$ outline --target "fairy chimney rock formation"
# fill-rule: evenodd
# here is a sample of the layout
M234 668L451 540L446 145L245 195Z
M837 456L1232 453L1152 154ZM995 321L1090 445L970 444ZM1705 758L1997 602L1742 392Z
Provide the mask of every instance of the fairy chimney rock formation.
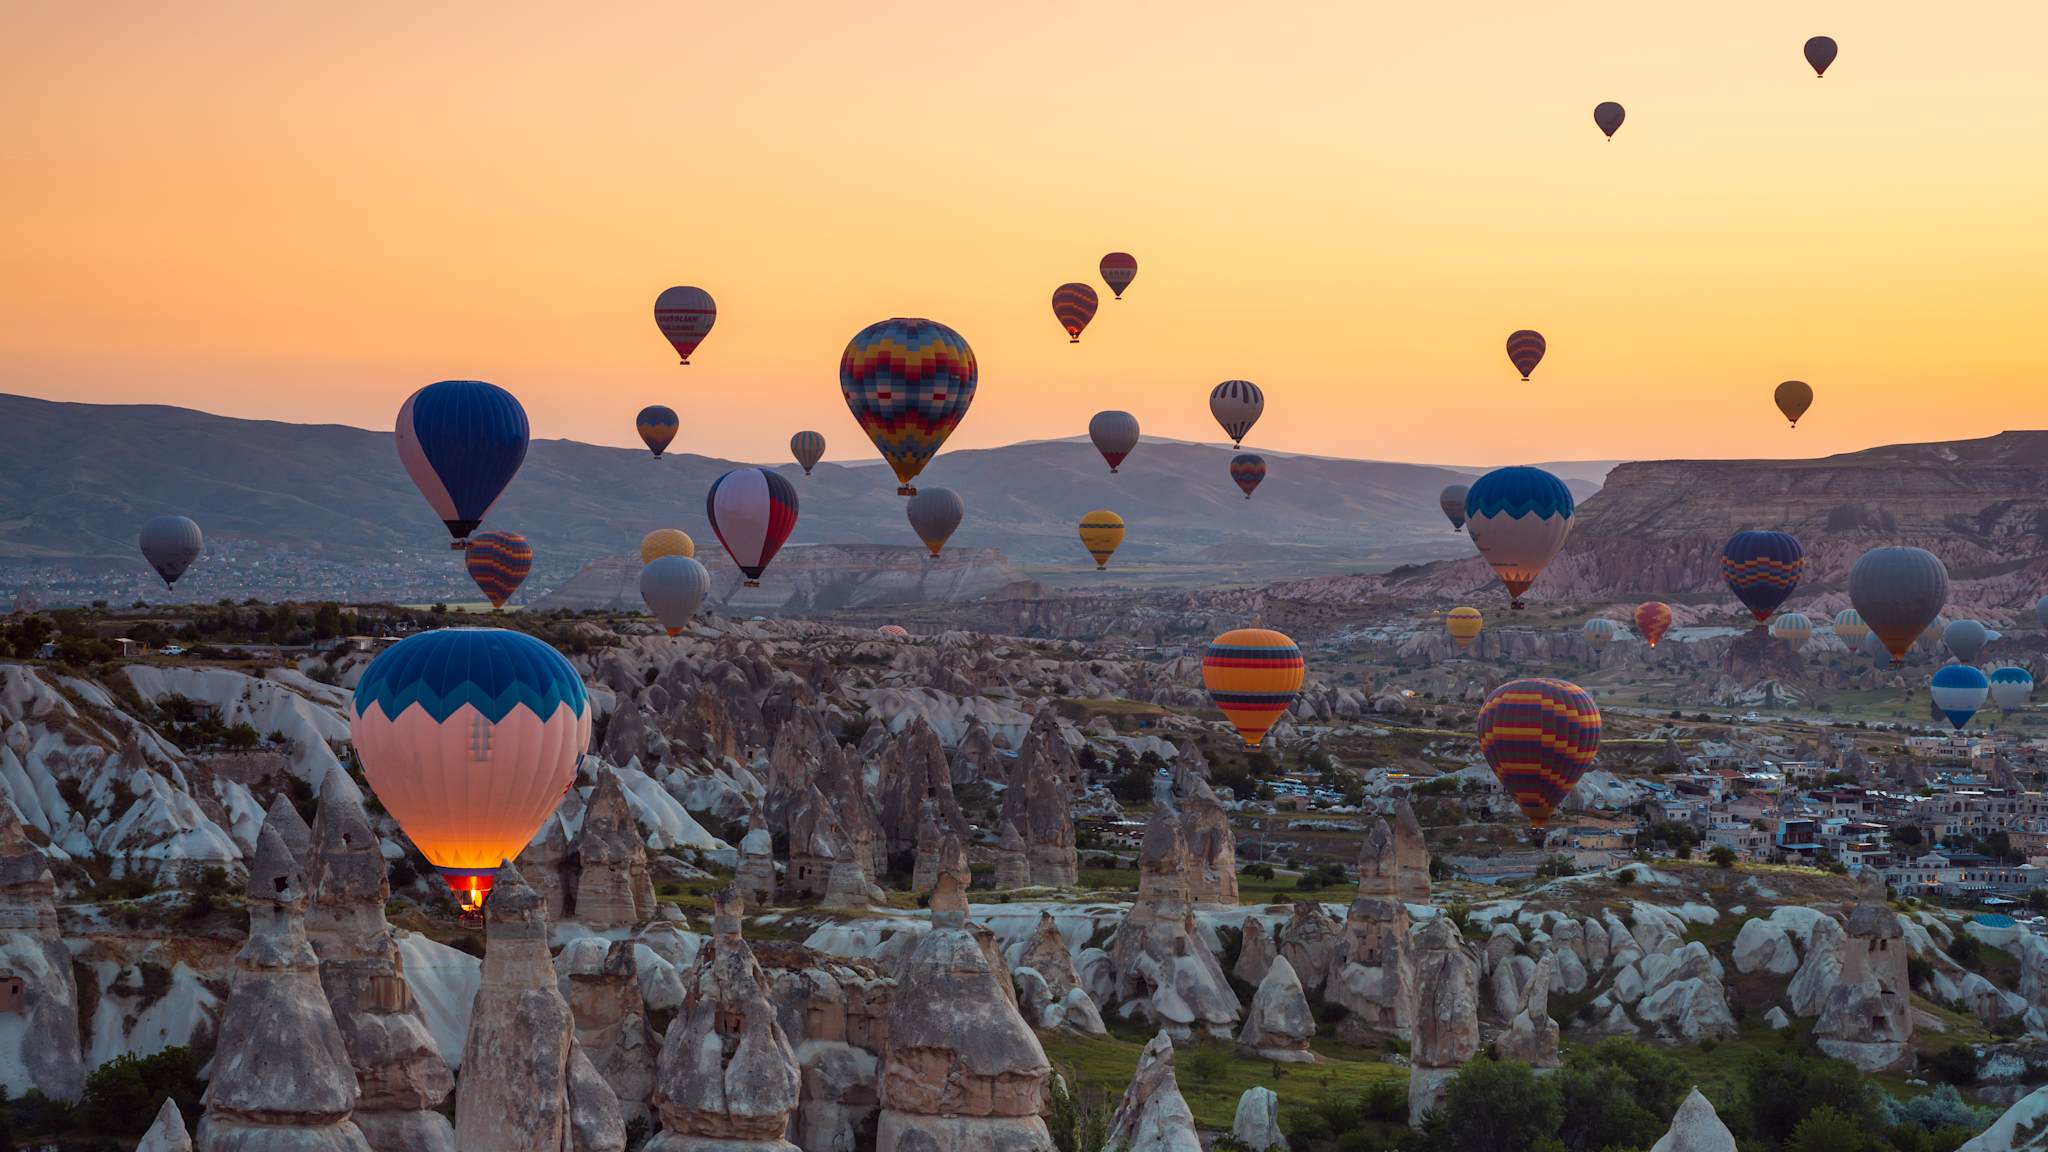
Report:
M1554 1068L1560 1066L1559 1027L1548 1015L1548 998L1556 971L1556 952L1547 950L1538 961L1524 988L1525 997L1523 1007L1512 1019L1507 1030L1495 1040L1496 1050L1502 1059L1518 1060L1537 1068Z
M1883 876L1872 868L1864 872L1857 899L1847 923L1847 940L1840 946L1840 976L1828 992L1813 1035L1822 1051L1872 1073L1903 1069L1912 1063L1913 1014L1907 965L1910 951L1897 915L1889 908Z
M1411 1050L1410 1121L1417 1125L1435 1108L1449 1079L1478 1051L1478 956L1447 918L1432 919L1420 935L1417 968L1417 997Z
M1175 1072L1175 1056L1172 1038L1162 1030L1142 1050L1134 1076L1112 1117L1106 1149L1127 1149L1148 1152L1201 1152L1202 1147L1191 1111L1179 1089Z
M580 866L574 908L576 920L596 932L628 927L652 918L656 900L647 861L646 846L616 770L603 768L585 811L575 846Z
M1396 899L1408 904L1427 905L1431 900L1430 856L1422 828L1409 801L1404 798L1397 802L1393 823L1395 872L1397 879Z
M651 1119L650 1100L656 1086L656 1073L661 1039L650 1027L639 981L636 940L626 939L613 942L595 965L572 966L564 975L565 994L574 1020L576 1041L618 1098L621 1114L626 1122Z
M1071 749L1067 746L1049 709L1035 717L1009 779L1001 810L1001 821L1016 828L1024 843L1031 885L1071 888L1078 880L1078 856L1071 808L1080 771Z
M1376 821L1368 833L1359 857L1360 886L1349 911L1324 989L1325 998L1347 1009L1338 1026L1339 1037L1358 1044L1377 1038L1409 1039L1413 1017L1415 986L1414 959L1407 902L1403 900L1397 829L1385 820Z
M773 840L765 816L757 804L750 808L748 830L738 846L740 860L736 880L744 897L760 907L772 904L776 893L776 877L773 853Z
M967 923L965 887L960 876L943 872L930 899L932 928L905 963L890 1010L882 1062L876 1152L1049 1152L1053 1144L1041 1116L1051 1067L1038 1040L1004 990L1009 975L995 967Z
M1735 1152L1738 1146L1731 1132L1721 1120L1711 1104L1696 1087L1691 1090L1674 1115L1668 1131L1651 1147L1651 1152Z
M1234 839L1226 811L1203 776L1191 766L1183 766L1176 771L1171 794L1180 816L1182 836L1190 856L1185 870L1193 903L1237 906L1239 895Z
M383 909L390 896L386 863L356 789L338 786L330 779L311 829L311 847L304 861L309 895L306 930L320 963L320 980L362 1094L352 1117L374 1152L453 1152L453 1126L437 1109L453 1089L454 1079L403 975L403 958Z
M486 906L487 938L480 983L471 1014L463 1068L457 1085L456 1134L460 1152L559 1152L566 1148L619 1152L624 1146L624 1123L616 1096L597 1074L574 1040L574 1021L560 990L549 949L543 897L526 884L515 866L501 866Z
M76 1101L84 1089L85 1067L79 1036L78 999L71 954L62 941L55 904L55 883L44 856L28 837L10 801L0 795L0 980L14 981L20 1025L0 1034L0 1085L17 1097L35 1089L57 1100Z
M279 831L265 821L248 881L249 937L236 959L230 994L222 1013L213 1076L206 1091L197 1142L198 1152L369 1152L369 1145L350 1117L360 1095L341 1034L320 983L319 961L304 931L305 887L297 861Z
M553 923L565 917L574 882L573 852L567 830L568 810L572 801L580 803L580 797L573 789L565 795L557 811L546 818L533 838L518 855L515 863L528 884L544 898L546 918Z
M929 893L941 871L967 872L969 866L966 851L958 833L938 821L933 810L928 808L919 832L913 867L912 891Z
M1295 901L1289 919L1281 929L1279 940L1281 954L1288 959L1307 988L1323 988L1335 966L1346 931L1319 903L1311 901Z
M767 977L741 934L742 895L732 887L715 894L713 938L688 977L685 1003L662 1045L657 1096L662 1132L646 1145L645 1152L796 1152L783 1136L799 1106L803 1080L795 1053L778 1019Z
M1239 952L1232 974L1236 979L1254 988L1262 982L1273 961L1279 954L1274 931L1256 916L1247 916L1242 923Z
M999 843L994 855L994 868L993 885L996 890L1006 890L1029 887L1031 883L1031 869L1025 841L1014 823L1006 820L1002 826Z
M880 758L877 797L887 853L915 852L924 819L930 814L943 829L964 837L968 826L952 791L951 768L938 735L923 716L919 716L892 736Z
M1040 974L1053 998L1058 1000L1082 984L1067 941L1049 911L1042 911L1037 924L1019 956L1017 967L1030 967Z
M266 811L264 823L276 829L295 859L303 866L307 863L313 842L311 829L285 792L281 791L274 796Z
M1136 902L1115 931L1109 950L1121 1015L1146 1017L1178 1039L1192 1038L1198 1031L1228 1037L1239 1019L1240 1006L1218 959L1197 934L1185 873L1187 854L1177 818L1164 804L1153 808L1139 857L1139 890Z
M1309 1050L1316 1024L1303 984L1286 957L1276 957L1261 982L1245 1015L1245 1024L1238 1037L1238 1045L1263 1058L1280 1062L1320 1062L1321 1057Z
M174 1100L167 1097L134 1152L193 1152L193 1145L185 1127L182 1115Z

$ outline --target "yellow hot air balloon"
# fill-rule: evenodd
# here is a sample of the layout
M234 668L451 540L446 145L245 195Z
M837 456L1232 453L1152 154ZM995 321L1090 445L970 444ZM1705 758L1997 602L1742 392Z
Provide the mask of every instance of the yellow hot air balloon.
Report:
M1452 637L1460 649L1467 649L1483 630L1483 615L1475 607L1457 607L1445 615L1445 631Z
M665 556L675 556L694 559L695 546L692 538L680 530L668 528L651 531L642 540L640 550L643 566Z
M1110 510L1097 510L1084 515L1079 524L1079 535L1082 543L1093 557L1099 570L1105 568L1111 556L1120 544L1125 534L1125 523L1119 515Z
M1304 680L1306 666L1294 641L1276 630L1254 627L1231 630L1213 639L1203 660L1203 683L1215 705L1236 728L1247 747L1258 747L1269 728L1288 711Z

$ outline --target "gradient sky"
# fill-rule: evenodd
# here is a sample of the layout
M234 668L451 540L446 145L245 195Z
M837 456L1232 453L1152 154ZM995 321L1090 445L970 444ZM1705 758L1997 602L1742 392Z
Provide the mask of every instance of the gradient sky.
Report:
M386 427L405 394L438 378L479 376L521 396L537 435L626 444L639 406L664 401L684 413L677 450L779 460L798 427L824 431L835 459L871 453L838 398L836 360L855 330L889 315L928 315L962 331L981 358L981 392L950 447L1079 434L1099 407L1129 408L1149 433L1214 441L1206 390L1226 376L1257 380L1269 398L1253 444L1326 454L1471 463L1574 458L1800 455L2033 426L2048 349L2048 104L2040 89L2048 7L2037 2L1234 4L668 3L594 5L9 4L0 58L0 389L69 400L178 403L230 415ZM1139 257L1138 281L1071 347L1050 314L1049 293L1118 247ZM690 367L678 367L650 320L652 298L669 283L700 284L719 300L720 321ZM1505 361L1505 334L1524 325L1547 333L1550 355L1527 386ZM1787 431L1768 398L1785 377L1809 380L1820 398L1799 430ZM1843 46L1826 80L1815 80L1799 49L1816 32ZM1607 144L1589 113L1604 98L1627 105L1628 124Z

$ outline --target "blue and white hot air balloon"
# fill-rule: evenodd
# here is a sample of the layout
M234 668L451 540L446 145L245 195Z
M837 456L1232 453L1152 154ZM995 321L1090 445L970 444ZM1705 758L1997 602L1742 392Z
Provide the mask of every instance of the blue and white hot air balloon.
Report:
M1952 664L1937 670L1930 682L1930 691L1935 705L1957 730L1961 730L1983 705L1989 691L1989 681L1981 671L1968 665Z
M1996 668L1989 675L1990 693L1993 703L2005 714L2010 714L2028 704L2034 685L2034 678L2026 668L2008 665Z
M451 534L454 548L461 548L517 473L526 455L530 434L527 416L518 400L505 390L480 380L449 380L430 385L409 396L398 414L395 431L398 453L407 472Z
M1511 609L1522 609L1521 596L1561 549L1569 533L1576 503L1568 487L1557 477L1539 468L1513 465L1488 472L1470 486L1465 497L1466 531L1511 595Z

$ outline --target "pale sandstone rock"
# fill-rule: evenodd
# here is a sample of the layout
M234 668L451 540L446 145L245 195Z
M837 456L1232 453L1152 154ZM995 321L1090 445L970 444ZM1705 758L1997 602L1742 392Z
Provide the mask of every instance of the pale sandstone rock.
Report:
M1666 1134L1652 1146L1651 1152L1735 1152L1737 1146L1732 1134L1703 1095L1695 1087L1680 1105Z
M575 844L579 865L574 911L575 920L594 931L628 927L653 917L655 896L647 861L646 841L634 817L619 774L604 767L587 805Z
M136 1152L193 1152L193 1144L186 1130L181 1113L172 1099L166 1098L151 1125L136 1148Z
M1291 963L1305 987L1322 988L1332 972L1345 936L1344 928L1318 902L1296 901L1288 922L1282 926L1279 937L1280 954Z
M61 937L55 902L55 883L44 856L29 839L11 803L0 793L0 970L23 981L19 1028L9 1030L0 1043L11 1050L2 1064L21 1073L5 1077L5 1088L18 1096L35 1089L52 1099L77 1101L84 1088L85 1068L79 1038L78 998L71 956Z
M1179 1089L1175 1075L1173 1038L1162 1031L1142 1050L1134 1077L1112 1117L1106 1150L1125 1150L1129 1152L1201 1152L1202 1146L1191 1111Z
M1417 1002L1411 1051L1410 1122L1417 1125L1434 1109L1449 1078L1479 1050L1478 1007L1478 957L1446 917L1432 920L1419 935L1417 961Z
M1841 974L1828 993L1813 1033L1820 1050L1871 1073L1901 1069L1912 1065L1913 1013L1907 967L1909 950L1897 915L1888 907L1884 878L1873 869L1865 871L1841 951Z
M1109 952L1116 977L1116 997L1125 1016L1143 1015L1178 1037L1190 1037L1199 1031L1227 1037L1239 1018L1239 1005L1218 960L1198 936L1185 878L1186 853L1177 819L1163 804L1154 807L1139 857L1140 882L1137 900L1114 934Z
M1272 1090L1262 1087L1254 1087L1246 1090L1241 1096L1235 1112L1231 1133L1232 1138L1251 1152L1288 1152L1288 1145L1278 1122L1279 1098Z
M1238 1037L1238 1044L1264 1058L1282 1062L1320 1062L1321 1057L1310 1050L1316 1024L1301 981L1284 954L1275 960L1260 984L1246 1013L1244 1026Z

